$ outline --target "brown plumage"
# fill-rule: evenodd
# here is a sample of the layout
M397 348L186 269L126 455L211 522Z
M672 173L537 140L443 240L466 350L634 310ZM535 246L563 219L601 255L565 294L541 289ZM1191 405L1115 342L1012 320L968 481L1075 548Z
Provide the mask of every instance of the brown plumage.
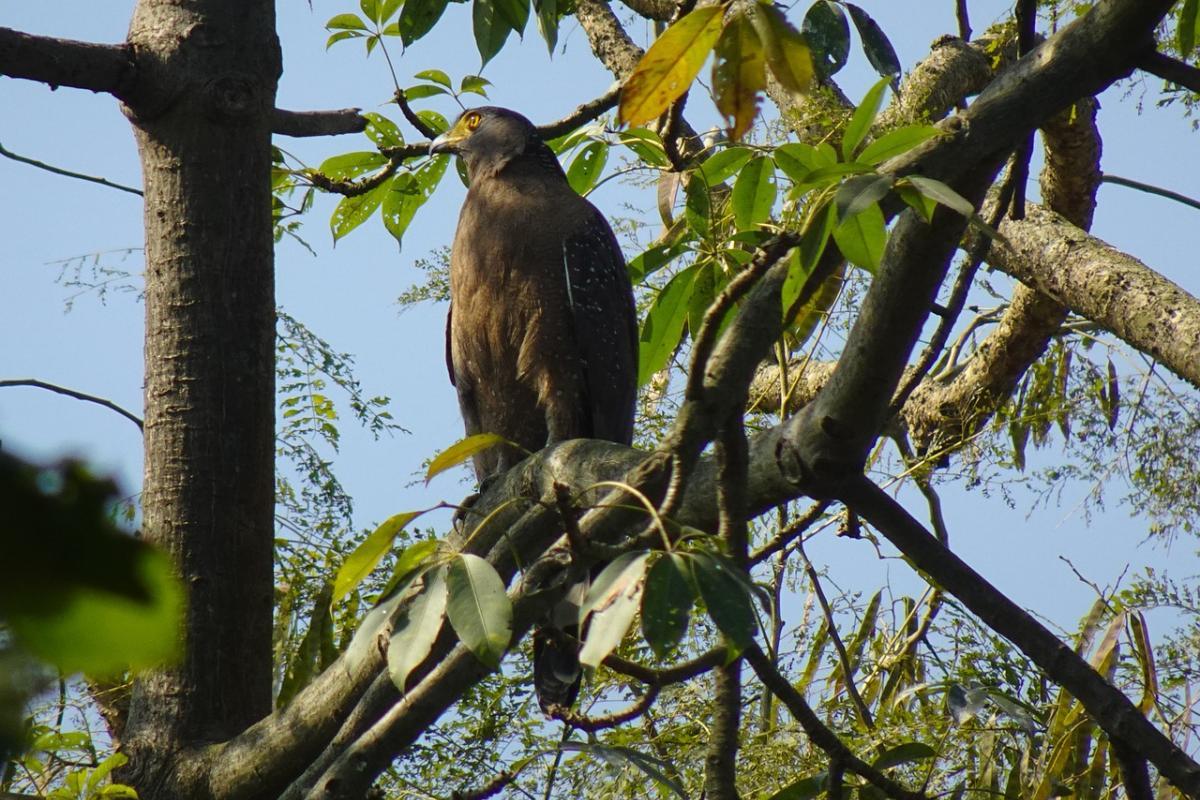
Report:
M454 152L464 160L470 184L453 243L450 268L451 311L447 321L447 363L468 435L487 432L498 434L531 452L570 438L598 438L629 444L632 438L637 369L636 312L624 260L611 228L600 212L571 188L556 157L525 117L501 108L479 108L464 112L449 131L435 140L430 152ZM580 685L577 653L560 645L561 638L535 633L535 689L542 707L571 704ZM479 482L498 476L525 457L518 449L500 446L476 455L474 465ZM558 608L549 623L572 634L570 609Z

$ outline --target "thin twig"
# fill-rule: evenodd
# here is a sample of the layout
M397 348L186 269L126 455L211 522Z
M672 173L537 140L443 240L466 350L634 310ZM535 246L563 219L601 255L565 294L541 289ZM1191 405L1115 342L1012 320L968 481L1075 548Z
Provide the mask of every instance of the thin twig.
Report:
M832 503L828 499L816 502L801 516L789 524L778 533L775 538L750 556L749 560L752 565L757 565L775 553L783 550L812 526L822 516Z
M114 182L102 177L88 175L64 169L24 156L12 152L0 145L0 155L19 162L56 174L95 183L104 186L137 195L142 196L143 192L138 189Z
M719 646L687 661L665 668L652 668L624 659L612 654L605 657L603 664L614 671L653 686L661 687L666 685L684 682L704 673L719 665L727 658L728 652L725 647Z
M1101 183L1109 183L1123 186L1170 199L1192 208L1200 210L1200 201L1171 190L1127 178L1105 173L1100 177Z
M616 106L620 96L621 87L618 83L600 96L588 102L582 104L569 114L556 121L537 127L538 133L544 139L553 139L563 135L597 118L602 114Z
M547 710L550 716L584 732L592 732L617 726L637 718L646 712L656 700L660 690L657 685L649 685L643 695L627 708L607 715L592 717L576 712L565 706L552 704Z
M432 140L438 136L438 132L431 127L422 119L415 112L408 103L405 91L403 89L397 88L394 94L394 100L397 105L408 122L422 135Z
M144 430L144 424L142 419L113 402L103 398L34 379L13 379L9 380L0 380L0 388L25 386L43 389L84 401L97 404L117 412L134 423L140 430Z
M769 661L756 645L752 645L743 652L744 658L752 667L766 688L781 700L804 730L812 743L831 756L840 760L845 769L863 778L881 790L889 797L899 800L929 800L925 794L907 789L857 757L820 719L797 690L792 685Z

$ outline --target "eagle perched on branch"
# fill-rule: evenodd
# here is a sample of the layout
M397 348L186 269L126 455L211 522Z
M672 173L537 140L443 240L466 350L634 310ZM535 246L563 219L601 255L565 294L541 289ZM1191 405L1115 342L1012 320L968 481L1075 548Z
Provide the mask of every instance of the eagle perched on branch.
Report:
M447 132L433 141L430 153L456 153L464 162L470 183L453 243L450 265L451 310L447 322L447 365L456 389L467 434L495 433L531 452L570 438L596 438L631 444L636 393L638 339L635 306L622 252L607 221L595 207L572 189L558 160L527 118L503 108L485 107L465 111ZM535 635L535 687L541 707L572 704L578 689L580 669L577 654L560 644L560 637L540 633ZM525 456L514 447L495 447L474 456L475 473L481 482L504 473Z

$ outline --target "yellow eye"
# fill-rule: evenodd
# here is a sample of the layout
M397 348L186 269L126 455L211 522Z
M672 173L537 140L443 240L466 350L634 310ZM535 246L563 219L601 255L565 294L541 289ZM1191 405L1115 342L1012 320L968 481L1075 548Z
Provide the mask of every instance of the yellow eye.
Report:
M464 118L464 124L468 131L474 131L480 123L481 119L481 115L476 112L469 112Z

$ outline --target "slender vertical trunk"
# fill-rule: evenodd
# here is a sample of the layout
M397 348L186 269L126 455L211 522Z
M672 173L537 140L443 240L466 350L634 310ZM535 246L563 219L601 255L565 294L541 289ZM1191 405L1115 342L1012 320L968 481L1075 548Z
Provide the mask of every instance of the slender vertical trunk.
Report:
M180 664L137 679L125 741L134 780L144 799L204 795L181 771L179 755L202 743L226 739L271 711L270 685L273 522L274 287L270 187L270 117L280 65L271 0L139 0L128 35L138 66L138 89L126 99L144 171L146 244L146 338L144 535L174 556L188 591L185 652Z

